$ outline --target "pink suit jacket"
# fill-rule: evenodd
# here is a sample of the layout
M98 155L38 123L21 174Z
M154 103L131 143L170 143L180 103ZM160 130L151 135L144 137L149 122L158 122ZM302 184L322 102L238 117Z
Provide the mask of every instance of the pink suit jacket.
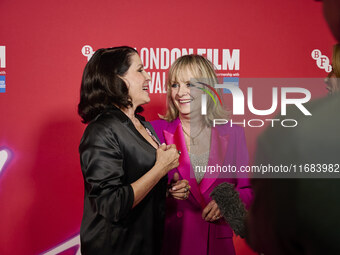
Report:
M172 179L175 172L179 173L180 179L184 179L188 180L191 187L189 199L185 200L177 200L171 197L167 198L166 219L162 254L171 255L217 255L221 254L226 255L235 253L232 240L233 232L227 223L222 219L216 222L212 223L207 222L202 219L202 212L205 207L211 200L209 196L215 186L223 182L227 182L235 184L236 189L239 193L240 197L247 207L249 206L252 198L252 193L248 178L222 178L219 173L208 175L206 174L200 184L197 183L191 165L180 120L178 118L171 122L163 120L158 120L151 122L161 142L168 144L176 144L177 149L181 151L180 162L179 166L168 173L169 181ZM243 128L236 126L222 125L212 129L211 146L209 157L208 165L233 165L237 167L248 164L248 153Z

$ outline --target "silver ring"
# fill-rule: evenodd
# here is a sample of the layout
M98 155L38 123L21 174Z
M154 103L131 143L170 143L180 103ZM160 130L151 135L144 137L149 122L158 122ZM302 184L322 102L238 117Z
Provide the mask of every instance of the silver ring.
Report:
M181 155L181 151L179 150L178 149L178 154Z
M188 194L186 193L185 192L184 199L187 199L188 198Z

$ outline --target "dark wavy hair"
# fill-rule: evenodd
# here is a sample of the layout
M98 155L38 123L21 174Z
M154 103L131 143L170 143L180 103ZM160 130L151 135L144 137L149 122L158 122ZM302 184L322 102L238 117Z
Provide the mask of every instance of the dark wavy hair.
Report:
M81 117L83 123L88 123L101 113L108 107L114 105L120 108L127 108L132 106L131 98L128 94L128 88L125 83L120 77L126 73L131 64L131 56L139 53L134 49L127 46L121 46L123 47L103 48L97 50L86 65L83 74L80 92L80 101L78 105L78 113Z

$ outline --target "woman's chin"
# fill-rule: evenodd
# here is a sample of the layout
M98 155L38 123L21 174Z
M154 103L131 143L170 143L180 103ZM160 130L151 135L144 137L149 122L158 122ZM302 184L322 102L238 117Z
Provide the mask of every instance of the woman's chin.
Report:
M187 119L190 118L190 111L179 111L179 116L184 117Z
M149 96L148 97L147 96L142 104L148 104L151 100Z
M187 109L178 109L177 107L177 111L178 110L180 114L185 115L195 114L199 114L201 113L201 109L200 108L194 109L189 109L191 108Z

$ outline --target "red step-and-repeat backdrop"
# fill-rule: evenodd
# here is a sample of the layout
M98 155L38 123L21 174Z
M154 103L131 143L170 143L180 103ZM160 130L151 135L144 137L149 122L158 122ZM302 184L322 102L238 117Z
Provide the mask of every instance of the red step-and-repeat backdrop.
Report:
M157 113L164 113L166 100L164 83L169 65L179 56L192 53L204 55L213 62L220 76L239 78L280 78L325 77L334 41L322 16L321 4L311 0L262 0L256 1L244 0L230 1L220 0L158 1L154 0L136 1L129 0L121 1L104 0L92 1L46 1L0 0L0 7L0 206L0 255L67 254L79 254L79 229L82 215L83 199L83 182L79 162L78 145L85 127L77 114L77 107L82 71L92 53L98 48L127 45L137 49L147 70L152 78L150 86L151 103L145 106L144 116L149 120L157 119ZM264 127L256 128L245 127L251 161L254 157L257 137ZM271 88L253 88L259 104L271 105ZM234 237L237 255L247 255L254 254L241 239ZM322 85L309 87L313 99L326 95L326 88ZM315 48L324 59L318 63L312 53Z

